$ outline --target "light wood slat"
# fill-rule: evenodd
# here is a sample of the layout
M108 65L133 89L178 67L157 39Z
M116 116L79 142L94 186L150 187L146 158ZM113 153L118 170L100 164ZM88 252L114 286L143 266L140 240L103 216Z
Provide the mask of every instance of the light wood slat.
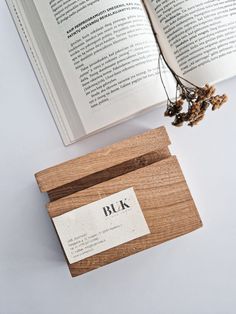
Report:
M119 176L149 165L164 159L170 156L169 150L167 147L160 150L149 153L135 158L114 166L95 173L80 179L74 181L47 192L49 197L50 201L54 201L85 189L97 184L101 183Z
M68 266L72 276L77 276L120 259L154 246L192 231L202 226L202 223L189 190L176 157L169 157L169 158L139 169L108 181L104 182L51 203L48 206L49 214L52 218L74 209L133 186L151 232L152 233L93 256Z
M93 174L126 162L148 153L148 152L159 151L159 159L167 158L170 154L167 146L171 143L164 127L162 127L157 129L151 130L142 134L114 144L105 148L100 149L92 153L61 164L42 171L35 175L40 189L43 192L47 192L52 191L49 195L53 199L58 198L58 191L53 191L54 190L60 187L65 186L67 189L69 184L80 179L91 176Z

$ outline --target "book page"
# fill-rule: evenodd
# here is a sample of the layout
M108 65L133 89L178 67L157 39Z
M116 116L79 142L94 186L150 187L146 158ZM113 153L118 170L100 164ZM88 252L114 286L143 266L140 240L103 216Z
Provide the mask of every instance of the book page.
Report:
M158 73L158 50L149 20L141 0L132 0L128 2L121 0L112 0L108 1L100 0L89 0L85 1L75 0L64 1L60 0L34 0L34 2L70 91L87 133L91 132L109 125L165 100L166 98Z
M199 85L202 85L208 82L213 83L230 77L236 75L236 0L174 0L170 1L160 0L144 0L147 6L160 42L168 61L176 72L191 81Z

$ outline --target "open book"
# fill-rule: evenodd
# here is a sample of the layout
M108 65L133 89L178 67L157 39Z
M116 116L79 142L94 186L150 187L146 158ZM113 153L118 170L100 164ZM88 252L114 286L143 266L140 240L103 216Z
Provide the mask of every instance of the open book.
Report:
M7 0L10 9L52 113L65 144L69 144L83 137L115 124L142 111L164 102L166 97L159 74L157 37L166 59L175 72L198 85L202 85L208 82L216 82L236 75L236 0L223 1L215 0L109 0ZM164 69L164 78L169 90L175 95L176 85L170 73Z

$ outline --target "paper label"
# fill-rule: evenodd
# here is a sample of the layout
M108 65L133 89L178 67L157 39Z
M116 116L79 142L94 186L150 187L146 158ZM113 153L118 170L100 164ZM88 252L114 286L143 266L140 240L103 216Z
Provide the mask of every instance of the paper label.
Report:
M122 244L150 233L149 229L141 209L133 188L130 188L76 209L57 217L53 218L54 223L67 257L70 264L77 262L94 255Z

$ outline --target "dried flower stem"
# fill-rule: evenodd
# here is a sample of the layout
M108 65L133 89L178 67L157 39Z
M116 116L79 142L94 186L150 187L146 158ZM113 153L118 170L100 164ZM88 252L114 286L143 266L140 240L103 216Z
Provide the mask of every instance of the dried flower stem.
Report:
M160 45L157 38L160 53L159 56L159 68L161 80L167 96L167 108L165 112L165 116L171 117L175 118L172 124L177 127L182 126L186 121L189 126L193 126L199 123L205 116L207 109L211 106L213 111L220 108L223 104L227 102L228 98L225 94L221 95L215 95L216 90L214 86L207 84L203 87L199 87L191 82L175 73L168 63L163 53ZM176 82L176 95L175 100L171 100L169 96L162 76L161 63L161 58L165 64L172 74ZM187 111L184 111L184 105L187 104Z

